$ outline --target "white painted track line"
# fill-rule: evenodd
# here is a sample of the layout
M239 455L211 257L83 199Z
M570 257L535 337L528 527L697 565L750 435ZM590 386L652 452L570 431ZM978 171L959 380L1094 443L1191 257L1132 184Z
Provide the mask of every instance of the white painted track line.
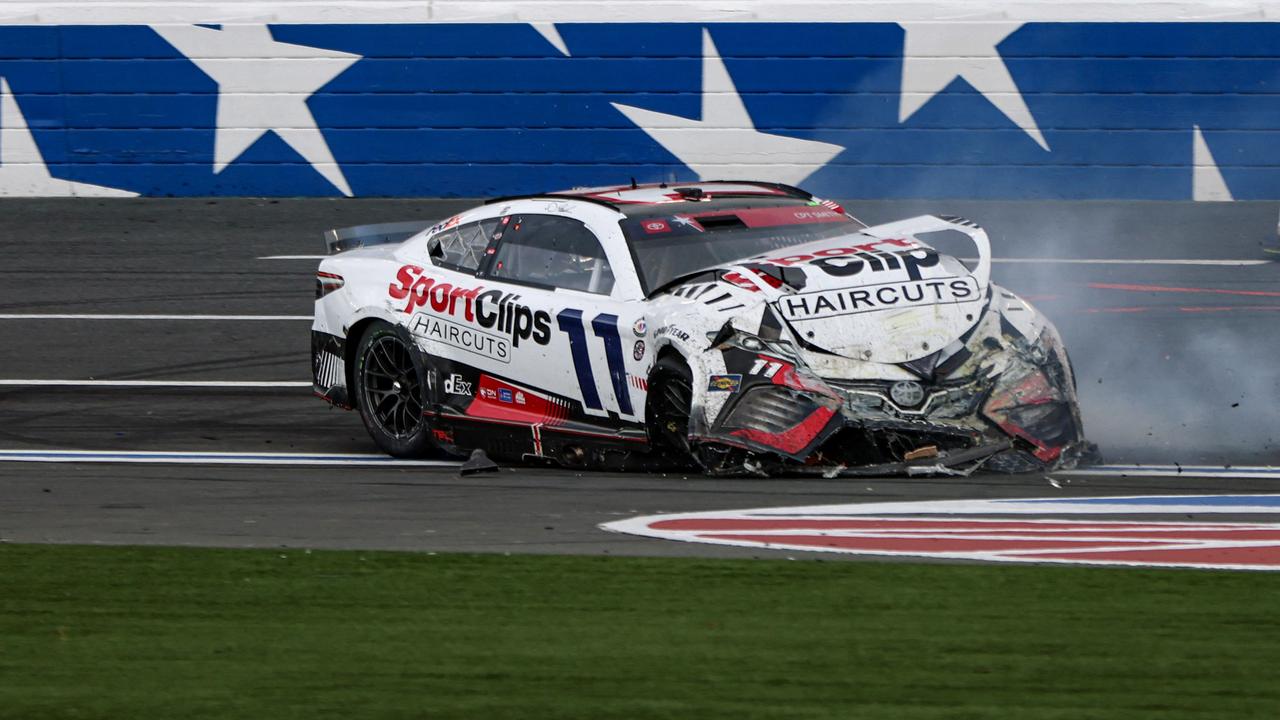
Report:
M312 388L314 383L308 381L212 381L150 380L72 380L50 379L0 379L0 386L19 387L152 387L187 388Z
M301 453L250 453L178 451L100 451L78 450L0 450L0 461L61 463L80 462L111 463L229 464L270 465L385 465L412 467L457 467L460 462L441 460L402 460L383 455L367 454ZM1264 466L1225 467L1221 466L1181 466L1181 473L1178 466L1146 465L1107 465L1098 467L1050 473L1055 476L1079 476L1186 477L1280 479L1280 467Z
M199 315L153 314L74 314L6 313L0 315L0 320L85 320L108 321L131 320L154 321L309 321L315 319L310 315L227 315L207 314Z
M0 450L0 462L83 463L120 463L143 464L319 466L379 466L402 467L458 467L461 462L445 460L403 460L384 455L364 454L252 453L208 452L175 451L171 452L143 451L30 450Z
M329 255L276 255L274 256L263 256L256 258L260 260L320 260L325 259Z
M1254 266L1272 264L1272 260L1255 260L1247 259L1241 260L1219 259L1123 259L1087 258L993 258L992 263L1019 264L1069 264L1092 265L1165 265L1188 266L1210 266L1233 267ZM976 262L978 258L962 258L967 262Z
M1216 466L1194 465L1134 465L1107 465L1063 471L1055 471L1047 474L1056 477L1068 477L1083 476L1172 478L1180 477L1197 477L1231 479L1244 479L1251 478L1280 480L1280 466Z

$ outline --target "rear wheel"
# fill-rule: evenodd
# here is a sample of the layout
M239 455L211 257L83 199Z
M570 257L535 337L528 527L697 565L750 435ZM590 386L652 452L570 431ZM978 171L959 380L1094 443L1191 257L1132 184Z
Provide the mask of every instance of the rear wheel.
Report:
M373 440L384 452L397 457L418 457L434 449L430 424L423 415L426 402L426 372L416 352L394 326L384 322L378 322L368 328L358 344L354 367L355 396L363 422Z
M684 465L694 464L694 452L688 437L692 398L691 370L679 356L667 355L658 360L650 374L646 415L650 441L657 456L665 455L671 460Z

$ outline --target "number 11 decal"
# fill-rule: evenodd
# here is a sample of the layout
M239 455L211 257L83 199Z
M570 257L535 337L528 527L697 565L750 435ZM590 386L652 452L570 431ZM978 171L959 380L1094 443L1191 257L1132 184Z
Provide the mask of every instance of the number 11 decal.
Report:
M757 375L762 375L767 378L773 378L783 366L783 363L761 359L757 359L750 370L749 374Z
M590 352L583 322L582 310L564 309L556 316L558 328L568 335L573 363L585 407L599 411L603 410L590 360ZM614 395L621 413L626 416L634 413L627 381L617 315L601 313L594 318L591 323L594 336L602 338L605 348L606 362Z

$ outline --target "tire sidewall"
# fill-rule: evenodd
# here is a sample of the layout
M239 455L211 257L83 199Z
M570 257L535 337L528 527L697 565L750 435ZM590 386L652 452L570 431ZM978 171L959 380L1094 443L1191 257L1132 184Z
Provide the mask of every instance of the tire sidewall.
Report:
M366 391L364 371L370 349L375 341L391 336L405 347L417 377L421 391L420 401L423 408L430 407L427 371L420 352L413 341L402 329L385 322L379 321L370 326L361 337L354 360L355 402L367 431L379 448L395 457L419 457L435 449L430 421L423 417L414 434L401 438L386 432L372 416L365 400Z
M667 383L675 382L684 383L692 398L692 372L683 359L672 355L666 355L659 359L649 376L649 398L646 405L646 424L649 434L650 446L656 453L677 453L684 456L680 460L689 460L693 459L685 447L678 445L669 436L669 431L659 425L658 412L666 401L663 393L664 387Z

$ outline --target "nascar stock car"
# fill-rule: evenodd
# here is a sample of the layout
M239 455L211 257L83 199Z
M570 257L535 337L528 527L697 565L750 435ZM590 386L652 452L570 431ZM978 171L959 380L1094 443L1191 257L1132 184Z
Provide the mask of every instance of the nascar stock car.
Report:
M1072 370L1056 329L1024 300L992 283L989 239L979 226L962 218L924 216L869 228L836 205L796 188L771 183L724 181L597 188L497 199L437 223L393 223L330 231L317 275L312 348L315 393L335 406L357 409L376 445L394 457L481 449L495 457L594 468L697 467L708 473L870 474L964 473L979 467L1014 473L1075 464L1093 452L1084 439ZM958 230L977 248L973 267L922 242L917 235Z

